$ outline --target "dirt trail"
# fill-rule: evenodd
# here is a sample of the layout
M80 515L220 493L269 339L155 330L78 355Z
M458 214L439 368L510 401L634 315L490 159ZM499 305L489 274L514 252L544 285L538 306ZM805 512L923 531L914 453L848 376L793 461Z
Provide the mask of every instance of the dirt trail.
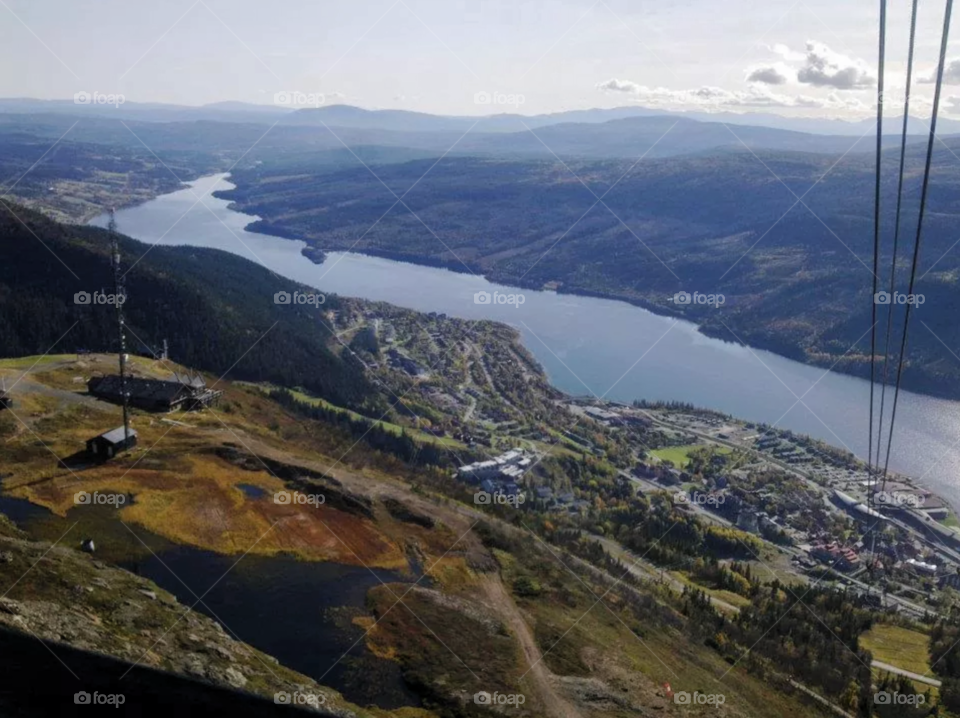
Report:
M535 688L544 707L546 715L558 718L582 718L582 714L557 691L553 674L549 670L542 659L542 655L530 630L513 600L508 594L498 575L488 574L481 579L480 587L485 598L499 613L521 645L529 669L527 677Z

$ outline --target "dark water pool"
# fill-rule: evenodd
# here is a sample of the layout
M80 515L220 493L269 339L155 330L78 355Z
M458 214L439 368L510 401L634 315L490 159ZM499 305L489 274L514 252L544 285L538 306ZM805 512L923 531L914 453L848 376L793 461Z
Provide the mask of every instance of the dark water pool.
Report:
M367 591L382 582L408 582L412 579L396 572L328 563L307 562L288 557L230 556L174 544L135 525L124 526L111 507L81 506L70 510L65 520L25 500L0 494L0 510L35 538L54 541L63 537L60 544L78 548L82 539L93 538L97 546L97 558L117 564L151 580L177 597L179 601L219 621L235 637L277 658L283 664L340 691L349 700L360 705L374 704L385 709L421 705L417 696L406 688L396 663L375 657L364 645L363 630L353 625L350 619L362 614Z

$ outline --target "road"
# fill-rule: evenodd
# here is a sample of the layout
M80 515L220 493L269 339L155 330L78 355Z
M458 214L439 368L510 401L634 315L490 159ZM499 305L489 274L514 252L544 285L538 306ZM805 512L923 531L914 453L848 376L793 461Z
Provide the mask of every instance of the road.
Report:
M933 686L938 688L942 686L942 681L927 676L904 670L886 663L875 660L871 662L873 667L884 670L891 673L904 676L918 682Z
M590 535L589 537L600 544L614 557L626 564L630 573L634 576L643 580L650 580L665 583L681 594L685 587L684 583L670 574L649 563L645 562L634 554L614 541L603 537ZM720 599L707 595L711 602L716 608L724 612L731 613L738 613L738 608Z
M622 469L618 469L618 474L636 484L647 491L665 491L669 493L675 493L683 490L681 486L669 487L650 481L640 478ZM734 523L715 514L709 511L700 505L692 503L687 503L686 506L692 510L705 520L722 525L730 527L735 527Z

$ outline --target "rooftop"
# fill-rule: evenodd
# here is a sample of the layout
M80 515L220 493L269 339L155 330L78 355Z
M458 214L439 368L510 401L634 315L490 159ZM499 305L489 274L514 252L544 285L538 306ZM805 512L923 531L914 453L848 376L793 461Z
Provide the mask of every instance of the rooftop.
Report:
M119 443L125 439L125 430L123 426L117 428L101 434L99 438L102 438L112 443ZM137 431L131 428L129 431L129 435L133 437L137 436Z

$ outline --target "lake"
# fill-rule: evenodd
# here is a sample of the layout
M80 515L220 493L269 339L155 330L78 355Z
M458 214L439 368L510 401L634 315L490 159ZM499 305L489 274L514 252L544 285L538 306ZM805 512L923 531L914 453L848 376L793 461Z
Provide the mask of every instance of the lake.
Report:
M361 705L374 704L387 709L420 705L419 697L405 685L398 663L375 656L361 639L365 632L350 620L357 615L368 615L365 606L366 593L375 586L396 582L411 583L411 578L392 571L324 562L309 562L286 556L222 555L197 548L175 544L139 526L123 526L115 508L104 506L77 506L61 517L23 499L0 494L0 510L34 538L55 542L69 530L70 536L65 543L78 547L81 537L94 537L97 557L149 579L176 596L179 602L220 622L228 633L278 659L281 663L341 692L346 698ZM141 540L131 538L132 530Z
M538 358L555 386L569 393L592 395L628 402L638 399L683 401L813 436L866 458L869 382L796 362L777 355L703 336L694 324L657 315L624 302L513 288L494 284L481 277L350 253L331 253L320 266L300 254L305 243L247 232L243 228L256 218L230 210L227 202L211 196L214 191L233 187L222 174L199 179L188 188L116 213L118 231L151 244L200 246L226 250L262 264L274 272L326 292L386 302L424 312L432 311L469 319L491 319L508 323L520 330L525 346ZM901 392L890 468L917 478L956 506L960 506L960 403ZM475 303L477 292L525 295L523 304ZM106 217L98 217L91 224L106 226Z

